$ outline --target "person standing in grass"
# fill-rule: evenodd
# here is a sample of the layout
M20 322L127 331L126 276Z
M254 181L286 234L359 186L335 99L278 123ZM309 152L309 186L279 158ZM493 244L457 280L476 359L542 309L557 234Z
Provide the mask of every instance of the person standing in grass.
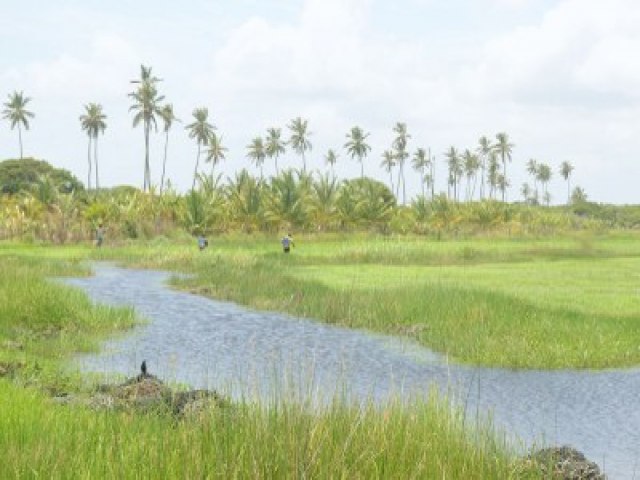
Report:
M101 221L96 229L96 247L99 247L98 248L102 246L104 240L105 230L102 223Z
M292 237L290 233L289 233L283 237L281 241L284 253L287 254L289 253L291 248L295 246Z
M204 250L208 245L208 241L204 235L202 234L201 233L198 237L198 246L200 251Z

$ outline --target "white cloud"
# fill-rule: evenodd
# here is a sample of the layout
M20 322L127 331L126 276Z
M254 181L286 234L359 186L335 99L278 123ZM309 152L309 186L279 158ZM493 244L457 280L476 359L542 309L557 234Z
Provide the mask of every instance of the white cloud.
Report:
M519 28L488 42L484 51L482 61L468 72L463 81L476 84L475 90L478 95L490 95L496 98L507 98L512 100L545 104L570 103L592 105L602 94L614 97L638 97L638 90L630 87L637 84L640 77L640 57L632 53L640 49L640 31L636 28L640 21L640 4L634 0L614 0L607 2L596 0L566 0L548 13L540 25Z

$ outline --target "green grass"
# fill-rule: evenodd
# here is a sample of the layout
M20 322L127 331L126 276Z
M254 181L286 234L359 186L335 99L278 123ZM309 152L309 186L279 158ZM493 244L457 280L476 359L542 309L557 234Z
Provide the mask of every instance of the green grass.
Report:
M372 407L356 408L335 404L312 414L301 406L281 401L271 405L238 405L232 409L215 409L198 418L176 423L166 416L93 411L56 405L35 392L18 388L5 382L0 382L0 402L3 406L3 414L0 418L0 449L3 453L3 478L29 479L43 477L54 479L81 478L394 478L459 478L482 479L537 478L534 473L525 471L505 444L486 426L465 427L462 418L441 400L433 396L409 406L392 403L381 409Z
M65 275L85 275L89 273L87 266L73 261L54 260L50 256L40 259L35 256L29 255L21 258L0 256L0 355L0 364L27 383L37 383L52 391L66 388L73 379L63 371L62 367L71 353L93 351L98 348L98 340L119 331L123 331L134 324L135 318L132 309L93 305L83 293L52 281L47 281L46 277Z
M85 389L84 380L67 375L65 365L72 353L94 348L98 339L133 325L134 319L130 309L93 306L81 292L44 278L56 275L88 274L85 266L78 262L83 258L104 257L109 253L74 248L67 251L70 261L65 261L65 250L13 247L0 253L0 321L1 363L19 365L16 371L0 381L0 426L1 478L29 479L106 478L429 478L538 478L535 472L525 470L515 453L489 424L470 425L444 398L433 395L405 406L393 401L384 406L356 408L339 401L315 410L282 396L263 404L240 402L230 407L213 409L199 417L177 422L170 414L96 411L83 407L56 404L48 395ZM204 259L181 247L173 248L162 261L199 263ZM243 251L233 251L233 268L256 266L255 258ZM112 253L131 259L141 254L138 246ZM21 348L8 348L7 341Z
M345 326L395 334L410 334L419 342L459 362L514 368L610 368L640 365L640 292L636 286L640 270L640 244L637 234L597 236L578 236L548 239L486 239L434 242L420 238L323 236L296 238L296 247L288 257L280 253L276 239L232 237L212 240L210 249L201 253L191 245L137 245L95 253L101 258L119 259L134 265L178 270L197 274L191 279L175 280L178 286L209 296L230 300L260 308L287 312Z

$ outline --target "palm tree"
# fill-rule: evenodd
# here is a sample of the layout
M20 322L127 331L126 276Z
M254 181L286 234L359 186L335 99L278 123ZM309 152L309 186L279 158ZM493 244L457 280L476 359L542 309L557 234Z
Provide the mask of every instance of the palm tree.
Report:
M445 154L447 161L449 172L449 185L453 186L454 192L453 198L457 201L458 197L458 191L457 187L461 177L462 173L462 166L460 158L458 152L455 147L451 146L449 150Z
M326 154L325 156L325 160L328 165L330 165L330 167L333 174L335 163L336 163L339 156L337 155L333 149L329 149Z
M264 146L262 137L255 137L247 147L247 157L255 163L255 164L260 170L261 180L263 177L262 166L266 157L265 147Z
M88 165L87 188L89 190L91 189L92 167L92 160L91 156L92 148L92 137L93 139L91 122L90 109L92 104L88 104L90 105L85 105L85 109L86 113L80 116L79 118L81 125L82 130L86 132L88 137L88 149L87 153Z
M426 150L423 148L418 148L414 155L412 162L413 167L416 171L420 172L421 177L422 195L425 198L425 171L429 164L431 160L427 154Z
M482 174L481 176L480 197L481 199L485 199L484 198L485 174L487 170L487 163L491 153L493 146L490 141L486 136L482 136L478 142L478 146L476 150L479 156L480 160L480 166Z
M508 186L506 171L506 167L507 161L511 161L512 157L512 150L515 145L510 143L508 135L505 133L498 133L496 136L497 143L494 145L494 149L500 156L503 166L503 176L505 179L504 184ZM502 201L505 202L505 197L506 189L502 191Z
M331 176L327 173L318 177L318 181L314 181L311 186L311 199L310 212L316 225L321 229L328 226L336 220L336 202L340 184L337 180L335 176Z
M527 172L533 177L534 185L533 193L534 203L538 203L537 173L538 175L538 162L534 159L529 159L526 164Z
M160 189L160 193L162 196L165 180L165 175L167 155L168 148L169 132L172 126L174 121L181 121L175 116L173 106L172 104L167 104L160 108L159 114L163 122L163 128L165 135L165 139L164 152L162 172Z
M311 177L307 176L304 172L298 172L290 169L284 171L278 176L272 179L270 188L265 199L265 219L275 226L285 223L292 225L304 225L309 212L310 204L308 200L311 189Z
M480 167L480 161L478 156L474 154L467 148L463 154L463 167L466 178L466 196L467 202L473 198L475 191L475 186L477 178L477 172ZM473 178L473 184L471 183Z
M552 176L552 171L549 165L542 163L538 163L537 174L536 176L538 181L543 185L544 191L543 195L545 202L548 206L550 200L550 196L548 192L547 186Z
M130 93L129 97L133 98L134 104L130 106L129 111L135 111L133 122L134 128L142 121L143 125L145 146L144 176L143 187L143 191L147 191L151 186L151 180L149 158L149 139L150 131L152 124L157 130L157 124L155 116L160 114L160 103L164 100L164 96L158 94L157 83L162 80L154 76L153 77L151 72L152 68L141 65L140 79L131 81L131 83L139 84L137 90Z
M312 150L312 145L308 138L312 133L307 131L308 127L308 121L297 117L290 122L288 126L291 132L289 143L296 152L298 154L302 156L303 164L303 171L306 172L306 163L305 152Z
M201 151L201 146L205 145L208 143L212 133L215 128L212 124L208 123L208 109L204 107L194 109L192 114L195 120L195 121L185 127L189 132L189 138L195 139L197 144L197 156L193 179L192 190L196 187L195 186L198 170Z
M390 150L385 150L382 155L382 160L380 166L384 168L389 174L390 178L390 186L391 192L394 192L393 175L393 168L396 164L395 159L394 152Z
M98 137L100 133L103 133L107 126L105 121L107 117L102 110L102 105L95 103L90 103L85 106L85 113L80 118L82 129L86 131L89 138L89 145L88 160L89 166L88 177L88 181L87 185L90 190L91 186L91 143L93 140L94 152L93 158L95 165L95 188L99 188L98 150Z
M524 182L520 190L523 197L523 199L525 203L529 203L531 199L531 189L528 183Z
M14 129L17 124L19 136L20 158L21 160L23 157L22 133L21 128L23 126L27 131L29 128L29 118L34 118L34 113L26 109L27 104L31 101L31 97L25 97L22 91L20 92L15 91L8 96L9 100L3 104L5 108L3 111L3 118L9 120L11 125L11 129Z
M487 182L490 188L489 191L489 198L492 199L494 198L494 193L498 187L499 171L499 165L497 153L496 151L492 150L489 154L488 164L487 169Z
M498 174L497 177L496 182L497 188L501 191L503 198L504 198L506 190L510 185L510 184L507 178L502 174Z
M218 137L216 133L212 132L208 142L209 148L207 152L206 162L211 162L212 166L211 171L211 179L213 179L213 173L216 166L220 161L225 159L225 153L229 150L222 145L222 136Z
M398 162L399 170L399 174L397 186L398 191L396 197L399 195L399 191L400 179L402 179L403 189L403 206L406 202L406 185L404 173L404 163L410 154L407 151L407 142L411 137L407 132L407 127L405 123L397 122L393 129L394 133L397 135L393 142L393 147L395 151L395 156Z
M574 169L573 165L567 161L563 161L560 166L560 173L561 175L567 183L567 188L568 196L567 201L568 205L571 201L570 186L570 177Z
M269 128L267 131L267 135L265 147L265 153L268 158L274 158L275 162L276 175L280 174L279 173L278 164L278 157L286 152L285 145L286 144L281 138L281 128Z
M367 133L365 134L361 128L355 125L346 136L348 139L344 146L348 153L352 159L357 158L361 165L361 178L364 178L363 158L366 157L371 148L366 142L367 137L371 134Z
M432 200L434 199L435 195L435 159L436 161L435 155L431 156L431 150L429 147L428 153L429 159L429 163L428 165L429 169L429 173L426 175L425 180L427 187L430 191L430 195Z

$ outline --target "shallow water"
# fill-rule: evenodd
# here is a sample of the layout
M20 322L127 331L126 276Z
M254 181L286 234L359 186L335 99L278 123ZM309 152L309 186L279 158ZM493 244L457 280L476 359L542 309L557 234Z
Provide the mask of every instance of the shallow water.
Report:
M460 366L448 363L445 358L409 341L336 327L279 314L254 311L231 303L217 301L167 288L166 283L171 273L124 269L102 264L94 266L95 277L66 279L66 283L82 288L97 302L115 305L130 305L150 322L135 329L132 334L105 343L101 354L79 357L78 366L87 372L137 374L141 360L146 359L151 372L166 380L183 382L195 388L214 388L236 397L269 399L282 394L323 403L339 394L355 401L383 401L390 397L407 399L422 395L434 386L448 393L468 411L469 417L490 412L494 424L529 444L572 445L603 468L610 479L640 478L640 411L636 405L640 392L640 370L588 371L518 371Z

